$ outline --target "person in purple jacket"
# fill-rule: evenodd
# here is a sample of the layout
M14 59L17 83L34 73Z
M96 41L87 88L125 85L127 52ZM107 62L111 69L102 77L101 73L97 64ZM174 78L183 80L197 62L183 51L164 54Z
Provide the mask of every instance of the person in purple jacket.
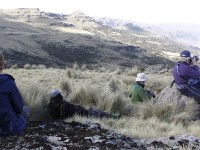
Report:
M29 114L29 110L28 107L24 106L23 105L23 101L21 96L19 92L17 86L16 88L15 80L11 75L7 74L3 74L4 62L4 58L2 54L0 54L0 137L13 135L17 135L21 133L24 129L26 126L27 119Z
M180 53L180 61L174 66L173 71L173 75L176 85L177 88L183 95L194 98L199 104L200 102L200 78L199 80L200 75L200 71L198 66L194 64L197 60L198 62L198 57L196 56L191 57L191 53L187 50L185 50Z

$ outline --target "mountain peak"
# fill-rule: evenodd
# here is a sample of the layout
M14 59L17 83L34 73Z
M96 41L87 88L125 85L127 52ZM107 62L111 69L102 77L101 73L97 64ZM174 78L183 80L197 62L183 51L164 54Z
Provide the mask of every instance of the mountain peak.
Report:
M73 12L75 13L70 14L70 17L79 18L87 16L81 11L79 10L77 11Z
M15 16L38 16L42 15L42 11L41 11L37 8L17 8L15 9L1 9L0 11L4 13L5 14Z

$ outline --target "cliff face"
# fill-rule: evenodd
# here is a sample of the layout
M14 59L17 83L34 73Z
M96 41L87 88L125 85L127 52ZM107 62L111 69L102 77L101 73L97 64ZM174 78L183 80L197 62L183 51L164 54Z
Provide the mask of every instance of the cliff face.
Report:
M189 147L195 149L199 149L200 139L195 137L186 135L177 137L173 136L162 138L150 139L138 140L134 140L130 138L120 134L102 128L101 125L93 123L82 124L77 122L71 122L57 121L55 122L48 122L44 123L40 122L29 122L27 127L22 135L9 137L1 138L0 143L1 149L13 149L17 150L26 149L54 149L63 150L68 149L73 150L77 149L81 150L90 149L88 150L115 149L119 150L124 149L138 150L153 149L174 149L182 147Z

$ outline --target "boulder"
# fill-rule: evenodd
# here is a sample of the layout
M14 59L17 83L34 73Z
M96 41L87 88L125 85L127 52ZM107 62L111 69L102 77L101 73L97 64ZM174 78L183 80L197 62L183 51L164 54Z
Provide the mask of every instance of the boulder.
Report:
M189 102L193 102L195 100L191 98L183 95L178 91L175 84L172 87L168 86L161 91L158 95L156 99L157 102L162 103L167 103L165 102L169 103L180 104L184 104Z

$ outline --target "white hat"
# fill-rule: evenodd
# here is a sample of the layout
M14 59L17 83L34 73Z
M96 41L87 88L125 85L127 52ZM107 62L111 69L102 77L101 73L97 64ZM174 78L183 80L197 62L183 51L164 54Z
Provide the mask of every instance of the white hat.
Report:
M54 89L50 91L50 97L54 97L60 93L60 91L56 89Z
M146 81L147 79L147 75L146 77L145 73L138 73L136 79L136 81Z

